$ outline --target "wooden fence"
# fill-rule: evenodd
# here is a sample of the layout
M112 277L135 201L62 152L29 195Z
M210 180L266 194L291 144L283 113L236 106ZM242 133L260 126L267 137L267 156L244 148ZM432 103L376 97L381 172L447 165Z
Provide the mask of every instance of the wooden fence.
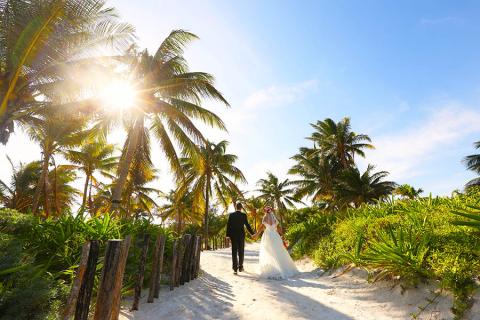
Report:
M218 235L217 236L211 237L209 240L209 246L212 250L216 250L230 247L230 245L229 238Z
M124 239L118 240L108 240L105 251L102 274L99 282L93 320L117 320L119 316L121 299L121 292L128 254L131 243L131 235ZM72 317L76 320L87 320L89 315L99 251L99 241L93 240L84 244L78 269L62 316L62 320L68 320ZM170 291L198 277L199 271L202 240L200 236L194 236L187 234L173 242L172 261L170 279ZM152 262L147 302L151 303L159 296L161 276L163 269L166 238L163 234L156 235ZM149 244L151 235L145 234L142 239L142 245L135 284L133 301L131 310L138 310L145 274L146 264L149 252Z

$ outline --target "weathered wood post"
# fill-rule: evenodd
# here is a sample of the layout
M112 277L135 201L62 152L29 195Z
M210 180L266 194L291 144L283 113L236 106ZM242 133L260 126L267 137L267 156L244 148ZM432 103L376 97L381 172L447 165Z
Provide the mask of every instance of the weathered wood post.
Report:
M153 303L154 298L158 298L160 286L161 274L163 267L163 256L165 244L165 236L161 234L157 235L153 260L152 265L152 272L149 287L149 293L147 301L149 303Z
M189 234L185 234L183 237L184 249L183 262L182 266L182 270L180 282L181 285L185 284L185 282L188 282L187 278L187 274L189 262L190 254L190 240L192 236Z
M121 262L121 255L123 240L109 240L107 244L104 260L104 265L98 291L94 316L94 320L108 320L112 319L113 313L113 309L116 293L117 284L119 274L119 270Z
M128 258L128 254L131 242L131 235L127 235L124 240L121 247L120 260L120 264L117 272L117 276L116 276L118 280L116 281L115 285L112 310L112 316L111 320L118 320L120 310L121 298L121 290L123 285L123 281L126 264Z
M191 273L192 268L195 250L195 240L196 236L192 235L190 238L189 245L188 243L189 248L188 263L186 266L185 277L185 281L188 282L192 279L191 274L192 276L192 271Z
M115 287L117 271L120 264L121 252L123 240L118 239L116 240L108 240L106 247L104 259L104 263L97 294L96 305L94 316L94 320L106 319L110 320L112 316L113 294Z
M84 245L82 249L82 255L81 266L84 259L84 250L88 251L88 254L84 272L81 281L77 297L75 302L75 320L87 320L88 318L90 304L94 283L96 269L99 252L99 245L98 241L94 240L88 243L88 246ZM72 310L69 310L70 314L65 314L65 319L70 318ZM80 271L80 265L79 270Z
M199 274L200 264L201 246L198 246L197 250L197 254L195 264L195 278L197 278ZM202 236L198 236L200 243L202 243Z
M174 240L173 242L172 249L172 254L171 273L170 286L170 290L173 290L175 285L176 279L176 267L178 255L177 250L178 252L177 246L178 248L178 240Z
M176 280L175 285L176 287L180 286L180 282L182 273L183 259L185 247L184 244L184 239L183 237L179 239L178 240L177 252L178 251L177 257L176 272Z
M133 302L132 305L131 311L136 310L138 310L139 303L144 280L145 266L147 258L150 236L149 234L144 234L143 240L142 251L141 258L140 256L139 266L136 277L136 282Z

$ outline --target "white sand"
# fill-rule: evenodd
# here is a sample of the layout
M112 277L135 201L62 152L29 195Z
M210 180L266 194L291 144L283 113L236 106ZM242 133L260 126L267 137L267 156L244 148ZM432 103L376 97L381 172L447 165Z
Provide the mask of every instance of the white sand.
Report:
M202 253L201 267L203 271L199 278L173 291L163 287L159 299L152 304L147 304L143 296L139 311L129 312L125 308L121 313L120 319L152 320L157 319L247 319L251 320L284 319L397 319L411 319L411 314L419 311L418 307L428 304L427 299L434 296L431 292L432 286L424 286L414 290L407 290L402 296L400 287L391 288L391 284L383 282L372 285L367 282L362 272L353 272L334 278L316 269L310 261L304 260L297 263L301 274L289 280L259 280L256 275L256 265L258 261L258 244L247 245L245 256L245 272L236 276L232 274L230 249L226 249ZM452 319L451 308L451 297L441 296L422 313L418 319ZM480 319L480 304L476 303L466 319ZM131 305L130 301L125 301L125 305Z

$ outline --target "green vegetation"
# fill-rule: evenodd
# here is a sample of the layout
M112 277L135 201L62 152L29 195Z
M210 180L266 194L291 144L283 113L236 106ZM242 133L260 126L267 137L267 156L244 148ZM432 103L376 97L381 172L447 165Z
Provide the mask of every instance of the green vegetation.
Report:
M476 287L475 282L480 272L480 237L478 220L480 222L480 190L471 188L466 194L459 194L449 198L435 198L429 197L412 200L394 200L383 203L371 204L332 213L320 209L310 208L290 212L291 222L287 235L292 247L294 256L311 255L319 266L326 269L332 269L344 266L347 270L356 267L368 270L372 280L387 279L400 283L407 288L428 280L439 280L442 287L454 294L455 298L453 312L460 317L470 304L473 291ZM309 218L304 220L306 214Z

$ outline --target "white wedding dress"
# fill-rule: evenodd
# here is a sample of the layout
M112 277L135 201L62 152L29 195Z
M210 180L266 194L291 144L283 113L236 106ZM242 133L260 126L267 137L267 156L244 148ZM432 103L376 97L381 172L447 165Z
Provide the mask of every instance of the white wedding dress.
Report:
M265 228L261 239L259 257L259 275L261 278L278 279L285 279L299 273L293 261L285 247L281 238L277 230L278 221L273 214L266 214L262 220L262 222Z

